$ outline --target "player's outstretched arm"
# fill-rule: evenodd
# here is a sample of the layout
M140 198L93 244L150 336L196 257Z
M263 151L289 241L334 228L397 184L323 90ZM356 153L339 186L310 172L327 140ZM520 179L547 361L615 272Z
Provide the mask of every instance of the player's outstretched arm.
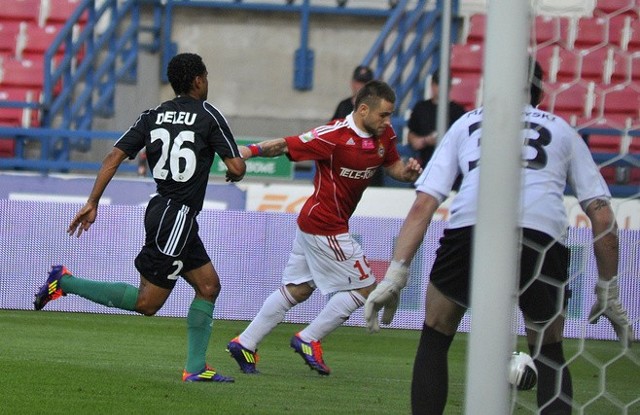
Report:
M397 161L386 169L387 174L393 178L400 181L407 182L413 182L418 178L422 171L422 169L419 162L413 158L409 158L409 159L406 163L401 160Z
M283 138L274 139L268 140L246 146L240 146L239 149L242 156L245 160L252 157L276 157L284 154L288 152L288 147L285 139Z
M409 265L422 241L432 218L439 204L438 200L434 197L425 193L419 192L404 222L397 239L391 263L384 278L380 283L369 295L366 301L364 310L366 323L370 332L379 332L378 312L384 308L382 316L382 324L391 324L398 306L401 289L405 287L408 281Z
M83 231L87 231L96 219L99 201L106 187L113 177L121 163L127 158L126 153L115 147L107 155L104 159L96 178L91 192L86 204L81 208L72 220L67 231L68 235L73 235L77 231L77 237L80 237Z
M596 301L592 307L589 316L589 322L595 324L602 315L609 320L620 341L625 345L630 346L634 338L632 329L626 310L619 299L618 270L619 246L615 216L608 200L596 199L587 206L585 211L591 222L594 240L593 244L599 276L595 287Z

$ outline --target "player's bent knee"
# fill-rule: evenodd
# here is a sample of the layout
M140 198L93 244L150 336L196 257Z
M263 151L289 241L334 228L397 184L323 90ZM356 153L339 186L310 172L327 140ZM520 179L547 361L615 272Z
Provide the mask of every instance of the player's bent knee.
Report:
M370 285L366 287L355 290L354 291L358 293L364 297L365 299L368 298L369 294L376 288L377 284L375 282Z
M299 303L303 302L309 298L315 289L316 288L311 286L307 283L297 284L299 285L288 284L286 287L288 291L298 304Z
M135 311L146 316L152 316L156 314L160 309L164 303L164 301L158 303L158 301L149 300L139 297L136 303Z
M221 290L221 286L219 282L215 282L205 283L194 287L196 293L196 297L202 298L212 302L215 302Z
M160 308L151 307L147 305L138 305L137 304L136 309L137 312L146 316L154 316Z

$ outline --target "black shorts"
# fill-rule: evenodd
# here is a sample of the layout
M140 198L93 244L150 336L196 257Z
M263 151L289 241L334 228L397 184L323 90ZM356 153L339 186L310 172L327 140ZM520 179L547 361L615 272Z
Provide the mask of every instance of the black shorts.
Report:
M163 288L171 289L175 286L177 278L185 272L198 268L208 263L210 259L198 234L198 227L196 216L198 212L188 207L174 202L161 196L155 196L148 204L145 214L145 245L135 259L135 265L140 274L154 284Z
M553 318L565 308L570 297L570 291L565 283L568 279L569 249L542 232L523 228L523 243L520 261L519 306L525 316L535 322L546 322ZM473 226L455 229L446 229L440 243L431 272L430 281L446 296L453 301L465 307L469 307L471 259ZM537 272L541 260L542 264L539 274Z

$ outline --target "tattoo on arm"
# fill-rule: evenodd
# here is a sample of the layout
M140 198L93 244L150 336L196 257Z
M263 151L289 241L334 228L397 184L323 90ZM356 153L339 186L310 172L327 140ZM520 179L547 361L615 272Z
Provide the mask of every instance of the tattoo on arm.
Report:
M598 199L593 202L593 210L597 211L603 209L603 208L607 208L610 206L609 205L608 201L600 199Z
M262 148L262 152L261 157L274 157L279 156L287 152L288 149L286 141L282 138L277 139L269 140L258 143L258 145Z

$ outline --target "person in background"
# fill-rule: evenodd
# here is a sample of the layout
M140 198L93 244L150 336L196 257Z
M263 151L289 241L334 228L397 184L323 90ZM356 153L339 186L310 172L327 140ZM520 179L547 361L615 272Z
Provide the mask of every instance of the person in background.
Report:
M258 373L256 368L258 345L283 319L287 311L308 299L317 287L325 295L332 294L324 308L306 328L291 337L290 345L309 367L322 375L329 375L330 370L324 360L321 341L348 319L353 312L362 306L369 293L375 286L375 278L359 243L349 233L349 221L370 181L374 171L381 166L395 179L408 182L416 180L421 170L416 160L410 159L406 163L401 160L396 150L396 135L391 125L396 97L394 92L385 82L369 81L358 93L355 102L356 109L342 119L338 119L300 135L269 140L239 148L244 157L274 157L284 154L293 161L315 160L314 192L306 201L297 219L298 227L290 256L282 277L283 285L266 299L257 315L245 330L229 342L227 349L245 374Z
M616 219L610 203L610 192L584 141L568 123L559 117L536 108L542 97L542 68L532 60L530 75L530 104L523 109L523 134L512 138L524 141L522 179L522 205L519 226L521 230L521 248L518 302L524 317L528 346L538 372L537 403L542 415L568 415L572 413L573 386L562 343L566 308L571 292L568 286L570 257L566 242L569 223L563 201L566 184L570 185L592 225L594 250L599 277L595 286L596 300L589 314L589 321L594 324L602 315L610 321L624 348L629 347L634 336L627 313L619 298L618 274L619 246ZM384 278L366 300L365 317L369 330L379 331L378 313L383 307L382 322L389 325L398 306L400 291L407 283L410 264L422 241L439 204L447 197L458 174L463 174L460 190L451 204L451 214L430 273L426 296L425 320L414 364L411 394L412 414L440 415L444 412L448 391L448 352L462 318L469 306L471 262L474 227L476 223L482 112L480 108L464 114L446 133L437 151L416 183L417 195L397 237L391 263Z
M408 142L412 150L417 153L417 157L422 167L426 166L432 156L437 144L437 117L439 97L439 72L437 69L432 75L430 85L431 97L427 100L418 101L414 106L407 124L408 130ZM454 101L450 100L449 103L447 129L466 112L463 106Z
M233 378L223 376L206 363L206 354L212 330L214 304L221 288L218 275L198 234L197 215L202 208L210 170L216 153L227 167L227 181L236 182L243 178L246 168L231 131L223 115L207 101L208 89L207 70L200 55L185 53L172 57L167 68L167 75L176 97L142 113L135 122L118 140L111 151L104 159L87 202L77 213L68 227L67 234L80 236L89 229L96 219L101 196L122 162L128 158L133 160L141 150L146 149L147 160L157 186L157 193L147 204L144 221L146 237L144 245L135 259L135 266L141 275L139 287L120 282L93 281L75 276L64 265L53 266L45 283L35 294L34 309L41 310L48 302L69 294L76 294L95 303L152 316L162 307L172 291L180 275L194 288L195 295L187 313L187 358L182 377L183 382L233 382ZM150 345L150 350L163 345Z
M353 73L351 81L351 89L352 93L351 96L340 101L331 119L332 120L340 119L344 118L351 113L354 109L355 100L358 92L365 84L374 79L374 75L372 70L369 67L360 65L356 67Z

